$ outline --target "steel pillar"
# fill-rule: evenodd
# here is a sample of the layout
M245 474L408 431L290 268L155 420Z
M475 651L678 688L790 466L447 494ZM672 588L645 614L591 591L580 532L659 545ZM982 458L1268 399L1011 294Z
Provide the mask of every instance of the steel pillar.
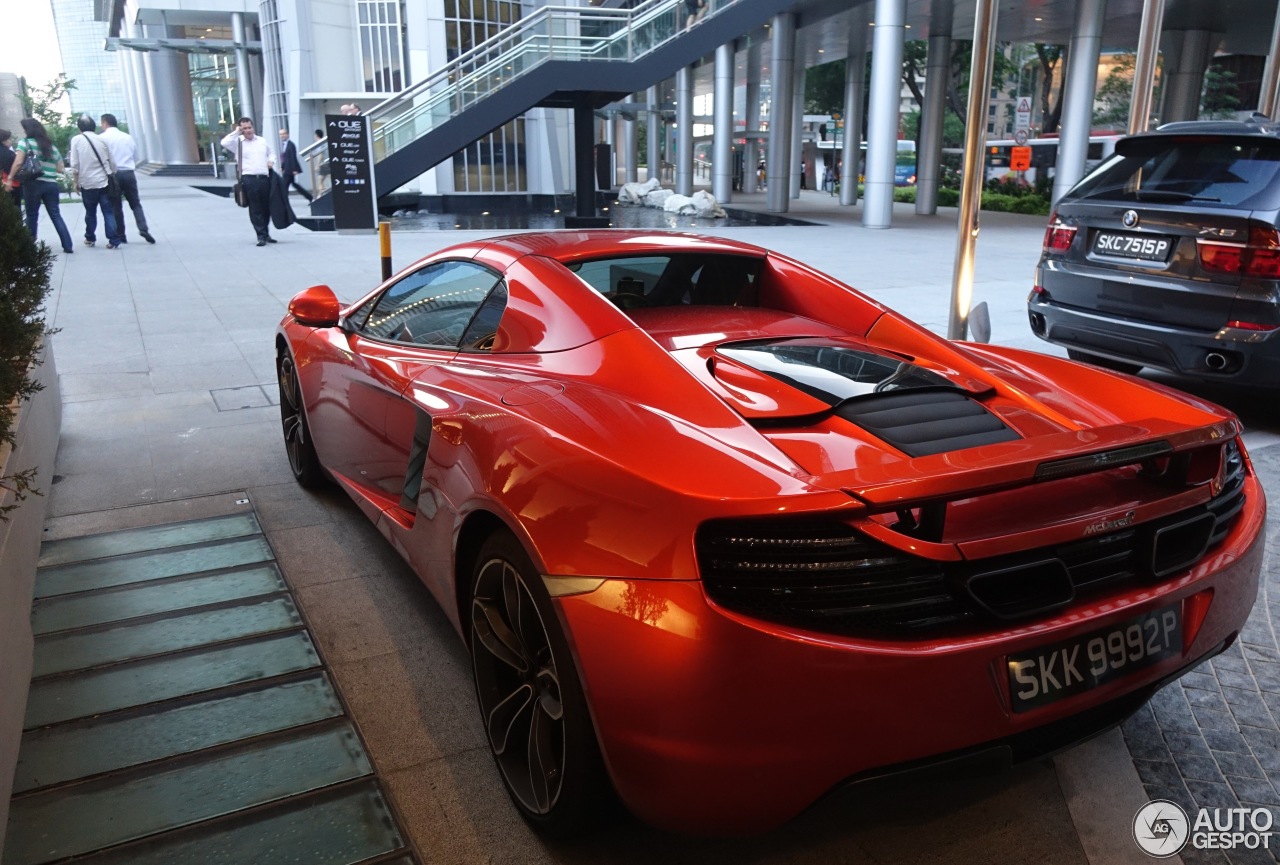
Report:
M675 160L677 168L675 190L677 194L691 196L693 192L693 70L693 66L685 66L678 70L676 78L676 108L678 141Z
M906 0L875 0L875 22L872 53L872 67L865 178L865 196L862 225L869 228L886 228L891 227L897 140L899 128L899 107L904 49ZM985 132L985 117L981 126Z
M1056 164L1052 199L1055 203L1084 175L1097 79L1097 68L1101 47L1105 0L1078 0L1073 34L1070 40L1065 75L1064 100L1059 133L1059 151Z
M735 51L734 44L731 42L718 47L715 54L713 108L713 162L712 195L720 202L730 202L732 197L733 173L732 144L734 135L733 124L733 96Z
M847 206L856 204L858 197L858 185L862 156L861 150L864 110L865 69L869 26L864 12L855 11L852 16L848 39L844 99L844 120L841 165L841 189L839 199L840 204Z
M1144 0L1135 65L1128 130L1130 134L1144 131L1149 127L1155 70L1158 56L1160 32L1163 18L1164 0Z
M771 102L769 122L768 156L766 166L767 188L767 211L786 213L789 206L789 185L792 139L790 125L792 120L793 74L796 46L795 14L782 13L773 17L772 28L770 77L771 83Z

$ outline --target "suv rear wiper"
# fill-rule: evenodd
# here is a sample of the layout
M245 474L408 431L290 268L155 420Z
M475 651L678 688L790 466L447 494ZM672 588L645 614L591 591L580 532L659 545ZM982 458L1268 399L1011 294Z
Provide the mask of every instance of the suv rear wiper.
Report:
M1176 201L1199 201L1220 202L1221 198L1194 195L1190 193L1169 190L1151 189L1138 189L1133 192L1133 197L1137 200L1151 201L1155 200Z

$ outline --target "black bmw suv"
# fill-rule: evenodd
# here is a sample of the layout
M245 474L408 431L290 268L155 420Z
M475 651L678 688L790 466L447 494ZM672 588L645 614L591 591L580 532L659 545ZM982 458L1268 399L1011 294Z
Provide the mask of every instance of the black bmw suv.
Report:
M1262 119L1255 121L1207 121L1174 123L1117 141L1115 153L1062 197L1050 219L1028 307L1031 328L1037 336L1067 348L1070 357L1130 373L1149 366L1185 376L1280 386L1280 124Z

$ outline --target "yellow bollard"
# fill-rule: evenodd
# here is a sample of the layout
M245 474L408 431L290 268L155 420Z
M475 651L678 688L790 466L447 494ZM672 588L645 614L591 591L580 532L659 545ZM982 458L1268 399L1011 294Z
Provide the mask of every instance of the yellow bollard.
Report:
M379 233L382 275L383 282L388 280L392 274L391 244L390 223L382 220L379 224Z

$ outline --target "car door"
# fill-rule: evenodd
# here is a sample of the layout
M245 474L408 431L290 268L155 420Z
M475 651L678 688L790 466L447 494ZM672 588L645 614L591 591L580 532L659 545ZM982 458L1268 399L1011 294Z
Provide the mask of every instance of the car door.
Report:
M391 285L350 319L340 335L345 344L346 362L333 365L329 385L338 393L345 452L332 463L335 469L386 505L398 504L404 491L406 471L415 440L429 435L430 421L403 396L408 385L427 370L452 358L472 318L501 276L471 261L445 260L424 265Z

